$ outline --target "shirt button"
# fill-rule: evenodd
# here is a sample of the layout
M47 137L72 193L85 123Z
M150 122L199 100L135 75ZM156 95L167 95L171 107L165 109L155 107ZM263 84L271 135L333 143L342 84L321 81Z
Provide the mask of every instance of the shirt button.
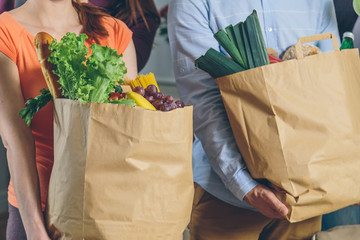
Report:
M268 27L267 30L268 32L272 32L274 30L270 27Z
M180 73L184 73L185 72L184 68L181 68L179 69Z

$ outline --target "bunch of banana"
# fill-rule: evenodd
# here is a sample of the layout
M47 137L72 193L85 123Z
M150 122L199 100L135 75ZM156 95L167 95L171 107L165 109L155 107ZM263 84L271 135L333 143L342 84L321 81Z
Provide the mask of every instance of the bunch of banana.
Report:
M152 110L156 110L156 108L145 98L139 94L135 92L128 92L127 91L126 96L128 99L133 99L137 105L138 106L142 107L146 109Z

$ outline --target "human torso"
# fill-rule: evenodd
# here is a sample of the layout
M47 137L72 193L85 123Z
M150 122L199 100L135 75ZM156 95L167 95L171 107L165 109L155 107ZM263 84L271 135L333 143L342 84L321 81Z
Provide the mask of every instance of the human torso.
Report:
M24 101L27 101L30 97L34 97L40 94L40 89L47 88L33 43L34 35L28 31L9 13L6 12L0 15L0 44L4 44L0 49L6 55L16 64L19 72L20 85L23 95ZM47 194L48 185L53 162L53 104L50 102L35 115L30 126L34 137L36 150L36 159L40 184L42 205L44 210ZM100 44L104 46L106 45L112 48L117 48L120 54L124 51L131 39L131 33L124 23L118 23L111 18L104 18L104 25L109 33L109 37L101 39ZM13 188L12 183L9 184L9 202L17 208L17 205ZM93 41L89 40L85 42L89 48Z
M243 22L252 11L256 9L267 47L273 48L280 54L288 47L296 43L301 36L305 36L317 34L327 26L322 22L328 19L323 19L324 9L330 8L330 6L324 6L332 3L328 1L321 0L317 1L309 0L296 1L292 0L272 0L250 1L221 1L207 0L206 3L209 10L209 20L210 28L215 32L226 27L230 24L236 24L241 21ZM237 8L237 12L232 10ZM337 31L333 33L337 36Z
M207 17L208 21L200 24L208 25L212 33L205 37L200 31L198 36L191 36L195 39L199 39L206 42L208 38L213 40L213 34L222 29L224 29L231 24L233 25L245 21L246 17L250 15L256 8L266 45L274 49L280 54L285 51L288 47L296 43L300 37L316 34L326 31L331 31L338 37L336 22L327 19L323 19L324 9L331 9L332 2L327 0L321 0L317 1L309 0L298 1L292 0L264 0L254 1L222 0L209 0L203 1L189 0L175 2L183 5L184 14L186 14L186 6L193 6L205 10L202 14ZM220 199L236 206L248 208L249 206L245 202L238 199L225 187L223 182L213 169L200 141L196 138L193 151L194 181L198 183L206 190ZM321 48L325 51L333 49L331 41L322 45ZM199 52L195 47L192 51L192 56L200 56L206 52ZM225 54L227 54L225 50L219 46L215 46ZM332 25L327 26L323 22L328 20ZM183 91L182 96L187 96L187 90ZM189 17L188 22L194 21Z

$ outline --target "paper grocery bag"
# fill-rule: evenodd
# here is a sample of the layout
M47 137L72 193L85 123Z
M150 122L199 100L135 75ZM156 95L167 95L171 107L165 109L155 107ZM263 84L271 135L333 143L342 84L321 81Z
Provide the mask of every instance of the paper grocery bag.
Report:
M52 239L73 239L130 240L134 239L179 240L190 218L193 196L192 157L192 106L165 112L147 110L142 108L122 105L93 103L83 104L77 101L65 99L55 99L54 138L54 164L50 181L47 211L47 223Z
M218 84L236 141L251 174L255 179L268 180L275 189L278 195L290 208L288 218L290 222L296 222L326 213L360 202L360 63L357 49L340 51L335 36L329 33L301 38L296 45L297 59L264 66L217 79ZM317 55L309 56L304 58L300 47L302 43L326 39L332 38L335 50Z

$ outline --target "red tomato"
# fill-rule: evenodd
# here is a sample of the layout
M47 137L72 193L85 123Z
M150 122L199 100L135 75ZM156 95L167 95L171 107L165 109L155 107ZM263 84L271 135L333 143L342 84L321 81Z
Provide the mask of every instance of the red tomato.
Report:
M272 55L273 54L268 54L269 59L271 64L276 63L284 61L283 60L279 58Z
M118 99L119 100L125 97L123 96L125 95L115 92L114 92L110 93L110 95L109 100L113 100Z

